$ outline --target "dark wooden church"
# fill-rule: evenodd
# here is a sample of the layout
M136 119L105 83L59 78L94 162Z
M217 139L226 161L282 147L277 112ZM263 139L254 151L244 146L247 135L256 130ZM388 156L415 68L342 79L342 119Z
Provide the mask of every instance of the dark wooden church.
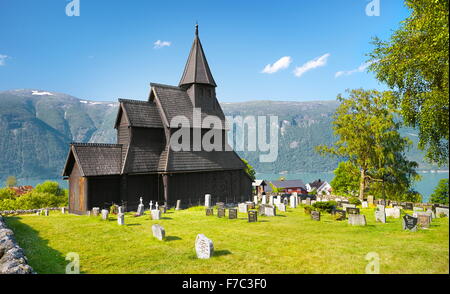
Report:
M224 123L219 129L215 126L198 124L193 113L194 108L201 108L201 118L213 116L225 122L225 118L215 93L216 85L207 62L198 34L197 26L195 37L179 86L160 85L152 83L148 101L119 99L120 104L115 124L117 132L117 144L79 143L72 142L62 176L69 181L69 209L70 213L83 214L94 207L106 207L112 203L120 204L126 201L128 210L136 209L141 196L147 206L150 200L171 206L179 199L186 204L190 201L194 204L206 194L211 194L214 199L223 201L226 199L247 200L251 197L252 181L245 171L245 165L234 151L220 150L209 151L203 148L174 151L169 143L172 136L184 126L171 126L172 119L177 116L186 117L190 124L188 132L192 135L190 142L195 140L193 133L204 135L212 130L222 137L222 147L229 147L226 142L226 128ZM193 143L189 142L191 148Z

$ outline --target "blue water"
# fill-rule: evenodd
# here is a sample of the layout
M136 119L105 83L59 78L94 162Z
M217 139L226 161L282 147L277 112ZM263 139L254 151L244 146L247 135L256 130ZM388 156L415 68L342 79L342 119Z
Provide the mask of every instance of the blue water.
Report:
M423 195L423 202L428 202L427 201L437 185L440 179L449 178L449 172L447 171L445 172L421 172L420 174L422 177L421 181L416 183L414 189ZM301 179L305 184L313 181L319 179L329 181L330 183L334 176L333 172L317 172L315 173L307 173L285 174L256 174L256 179L274 180L278 179L281 175L287 179ZM18 179L19 185L30 185L34 187L38 184L46 180L57 181L64 188L68 189L68 181L63 180L61 178L57 179Z
M444 172L422 172L418 173L423 177L419 182L415 183L414 189L419 192L422 196L423 202L427 202L431 194L432 194L440 179L449 178L449 172L448 171ZM256 179L275 180L282 176L288 179L301 179L306 184L318 179L324 180L330 183L334 176L333 172L318 172L316 173L307 173L285 174L256 174Z

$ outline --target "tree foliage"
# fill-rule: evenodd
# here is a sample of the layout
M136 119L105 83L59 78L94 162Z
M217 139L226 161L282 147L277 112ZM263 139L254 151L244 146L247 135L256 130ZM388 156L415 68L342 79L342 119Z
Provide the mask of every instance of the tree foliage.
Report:
M430 203L435 203L449 205L449 179L441 179L438 184L430 198Z
M58 196L65 196L66 194L64 190L60 187L58 182L50 181L46 181L42 183L37 185L34 190L37 192L46 193L52 194Z
M360 171L359 184L359 197L363 200L366 187L366 183L382 183L382 187L394 187L399 192L407 192L414 181L420 179L416 171L417 163L406 159L405 152L411 143L408 138L401 137L398 131L400 123L396 121L390 103L392 96L392 92L379 92L375 90L368 90L357 89L349 91L348 99L339 94L338 99L341 103L334 116L333 127L334 133L337 139L333 146L318 146L317 150L322 154L331 154L345 158Z
M15 176L9 176L6 180L5 184L7 188L8 187L15 187L17 184L17 180Z
M378 80L387 84L395 92L391 99L395 106L401 110L402 117L407 125L419 128L419 148L426 151L426 158L431 162L443 164L448 163L449 115L449 39L448 18L449 4L448 0L406 0L405 4L412 11L410 15L393 34L387 42L374 37L373 43L376 48L369 54L371 58L369 70L375 72Z
M256 180L255 179L255 176L256 172L252 166L250 165L248 161L242 158L241 159L244 163L246 166L245 172L248 174L252 181Z
M330 184L333 190L333 193L337 194L350 195L357 193L359 186L360 173L358 168L353 164L349 161L345 161L339 163L337 168L334 171L334 177Z

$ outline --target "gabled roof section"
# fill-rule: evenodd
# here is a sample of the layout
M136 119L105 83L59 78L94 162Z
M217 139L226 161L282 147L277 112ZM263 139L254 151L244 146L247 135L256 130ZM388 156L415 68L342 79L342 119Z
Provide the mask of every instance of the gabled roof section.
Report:
M115 127L116 129L120 121L121 115L125 114L127 116L130 126L134 127L155 128L162 128L163 126L160 115L157 108L156 104L153 102L136 100L124 99L119 99L120 107L116 118Z
M278 180L276 181L270 181L275 187L280 188L295 188L299 187L305 190L306 190L306 187L303 181L301 180L286 180L282 181Z
M191 127L201 128L193 119L193 110L194 108L191 100L186 90L179 87L161 84L151 83L151 90L149 98L150 103L157 99L156 105L159 102L163 111L165 119L163 119L164 123L168 125L175 116L183 116L188 119ZM225 117L220 107L215 111L210 110L207 114L202 108L201 118L202 122L207 116L216 116L222 121L222 129L226 128Z
M196 31L194 41L192 46L190 52L183 74L179 84L180 88L182 86L193 84L195 83L206 84L217 87L212 75L207 61L199 38L198 33L198 25L196 25Z
M63 176L70 176L74 161L78 163L82 176L120 175L121 171L121 160L122 145L116 144L83 143L72 143L70 149L66 164L63 172Z

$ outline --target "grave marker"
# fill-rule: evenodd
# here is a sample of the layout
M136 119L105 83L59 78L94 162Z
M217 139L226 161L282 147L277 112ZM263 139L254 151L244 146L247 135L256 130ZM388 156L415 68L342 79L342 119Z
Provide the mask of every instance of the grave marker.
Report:
M212 216L213 214L213 208L206 208L206 216Z
M120 225L124 225L124 214L122 213L120 213L116 216L118 216L118 224Z
M276 208L272 206L265 206L265 215L270 217L272 216L276 216Z
M214 250L213 242L204 235L202 234L198 234L195 241L195 248L197 256L200 259L208 259L213 256Z
M376 222L379 222L386 223L386 214L384 209L382 210L378 210L378 208L375 212L375 216Z
M108 219L109 211L105 209L102 209L101 213L102 219L102 220L106 220Z
M225 208L221 207L220 206L217 210L217 216L220 218L225 217Z
M257 222L257 215L258 215L257 211L253 210L249 210L251 211L248 211L248 222Z
M346 207L346 213L349 214L360 214L360 210L359 208L351 207Z
M229 214L229 219L237 219L238 211L236 208L231 208L228 210Z
M100 212L100 208L98 207L94 207L92 210L94 216L98 216Z
M349 215L348 216L348 224L352 225L353 226L365 226L367 225L365 215L359 214L351 214Z
M176 205L175 211L176 210L180 210L181 208L181 200L177 200Z
M151 214L152 220L157 220L161 219L161 210L157 209L153 209L155 210L151 210Z
M205 206L206 208L210 208L211 206L211 195L209 194L205 194Z
M163 240L165 237L165 229L161 226L158 224L153 224L152 227L153 236L159 240Z
M311 219L316 221L320 221L320 219L321 215L319 211L311 211Z
M407 214L403 217L402 222L402 226L403 230L408 230L413 232L417 231L417 229L418 219L408 214Z
M286 205L282 203L281 203L277 205L278 209L283 212L286 212Z
M240 203L238 204L239 212L242 213L247 213L248 209L248 207L246 203Z

